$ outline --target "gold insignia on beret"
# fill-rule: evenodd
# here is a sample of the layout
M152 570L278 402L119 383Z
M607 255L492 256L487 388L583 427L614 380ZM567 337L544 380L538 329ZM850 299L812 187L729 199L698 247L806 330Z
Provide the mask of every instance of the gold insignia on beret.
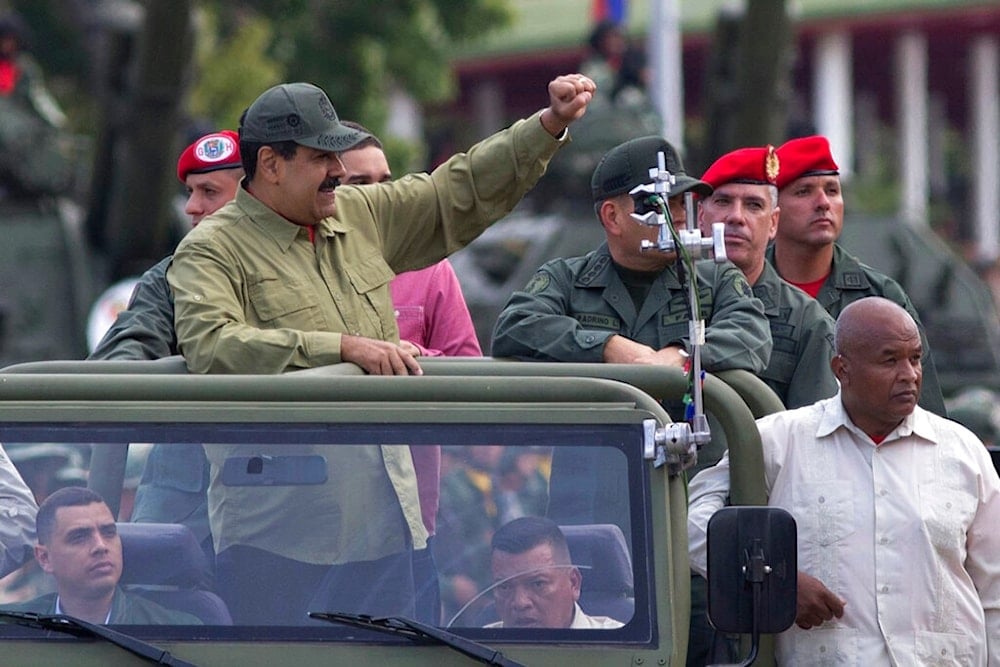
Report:
M767 179L771 184L775 183L780 170L780 164L779 159L774 147L771 145L767 145L767 154L765 160L765 171Z

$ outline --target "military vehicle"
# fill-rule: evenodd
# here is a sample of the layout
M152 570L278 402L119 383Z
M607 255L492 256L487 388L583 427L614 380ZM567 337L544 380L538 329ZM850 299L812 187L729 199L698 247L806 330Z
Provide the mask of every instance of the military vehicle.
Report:
M96 626L48 617L0 612L0 637L5 665L57 664L106 665L151 663L207 665L308 664L463 665L683 665L690 607L684 470L696 448L681 425L672 424L655 397L679 397L686 391L687 377L675 369L443 359L426 359L423 377L366 377L356 366L345 364L276 376L189 376L179 357L153 362L34 362L0 370L0 440L8 449L20 443L63 443L88 446L87 481L117 512L125 562L121 585L166 606L196 614L205 625ZM578 629L490 627L499 617L490 580L463 607L425 625L407 618L371 619L360 609L330 609L316 601L313 618L276 615L265 624L241 625L210 586L206 560L190 530L181 524L144 524L127 522L132 493L126 474L129 452L152 443L198 443L226 454L224 463L213 472L213 484L242 490L245 498L263 498L280 489L307 489L337 475L327 464L343 448L359 443L404 443L414 447L443 447L446 478L458 468L455 452L498 447L519 471L545 476L540 505L521 498L526 514L546 515L560 523L582 577L580 607L589 615L616 618L623 626L613 629ZM723 423L734 458L733 502L737 505L763 505L762 457L753 415L775 409L778 402L761 382L745 372L705 378L705 405ZM499 516L484 513L473 526L477 538L446 542L462 546L442 550L445 507L456 508L443 482L435 556L443 583L451 574L488 571L489 541ZM743 517L715 551L734 554L722 583L730 617L744 621L752 617L752 588L743 575L746 521ZM0 581L0 607L46 589L29 564ZM795 579L766 582L763 609L792 622ZM306 534L327 529L324 520L307 506L285 505L288 525ZM768 549L767 557L795 570L793 538ZM371 507L371 526L389 508ZM758 664L768 664L766 641ZM33 585L13 588L19 578Z

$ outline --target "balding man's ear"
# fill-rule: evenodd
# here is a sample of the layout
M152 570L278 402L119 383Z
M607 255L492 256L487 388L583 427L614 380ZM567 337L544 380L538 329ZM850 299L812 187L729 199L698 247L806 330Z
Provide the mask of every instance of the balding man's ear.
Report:
M847 374L846 361L842 355L835 355L830 362L830 367L838 381L843 384Z

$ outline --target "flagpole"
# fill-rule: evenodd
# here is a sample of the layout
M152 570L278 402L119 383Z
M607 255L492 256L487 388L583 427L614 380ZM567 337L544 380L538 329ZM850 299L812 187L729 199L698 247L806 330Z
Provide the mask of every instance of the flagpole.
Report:
M681 25L679 0L651 0L649 28L647 40L647 55L651 69L650 96L662 119L662 136L684 154L684 108Z

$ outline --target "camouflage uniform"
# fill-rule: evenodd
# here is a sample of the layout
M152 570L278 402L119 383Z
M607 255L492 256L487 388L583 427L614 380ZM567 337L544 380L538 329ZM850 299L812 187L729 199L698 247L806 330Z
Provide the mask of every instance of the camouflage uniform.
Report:
M919 404L924 408L942 416L947 416L942 390L923 326L915 308L903 289L897 282L860 261L835 243L831 272L815 299L835 320L848 304L868 296L881 296L899 304L913 317L920 331L923 348L923 379ZM774 244L767 250L767 260L774 266Z

